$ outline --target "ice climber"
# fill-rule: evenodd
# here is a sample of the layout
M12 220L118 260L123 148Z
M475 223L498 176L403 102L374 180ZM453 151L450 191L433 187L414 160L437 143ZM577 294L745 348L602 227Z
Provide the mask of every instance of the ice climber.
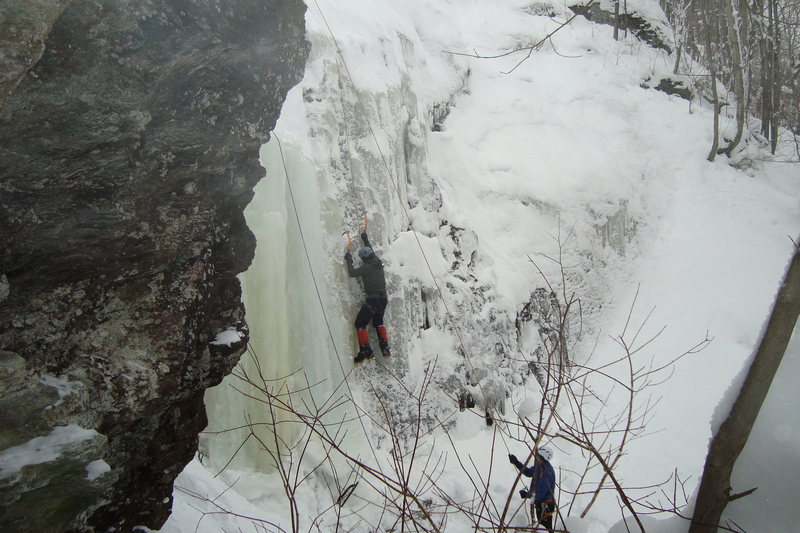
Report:
M373 358L374 354L369 342L368 332L366 328L371 321L377 333L382 354L385 358L391 355L389 347L387 331L383 323L384 313L388 302L387 297L383 264L370 245L366 231L360 234L364 246L358 250L358 255L362 262L361 266L354 268L352 256L349 250L345 254L345 260L349 276L362 278L365 300L355 320L355 326L360 349L353 362L359 363L368 358Z
M548 532L553 533L553 517L555 510L554 490L555 486L555 472L549 461L552 457L552 451L545 447L540 447L535 455L534 466L527 467L512 454L508 455L509 460L524 476L532 478L529 490L520 490L519 494L523 499L534 498L531 507L531 518L535 516L537 520Z

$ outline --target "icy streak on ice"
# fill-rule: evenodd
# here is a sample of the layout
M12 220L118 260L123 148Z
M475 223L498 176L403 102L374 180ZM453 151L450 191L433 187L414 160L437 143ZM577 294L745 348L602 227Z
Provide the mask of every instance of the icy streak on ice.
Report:
M310 163L284 143L283 150L293 194L289 190L278 144L274 138L262 148L261 159L268 173L255 189L255 197L245 211L246 221L257 238L255 257L249 269L241 275L247 320L251 334L250 344L257 356L265 378L275 380L291 375L287 385L294 390L304 388L306 380L313 385L313 398L321 404L341 381L342 370L337 362L309 266L310 261L339 346L349 351L346 324L342 319L341 302L327 302L328 280L332 265L323 245L323 224L331 225L321 218L317 171ZM234 387L260 398L260 393L233 376L227 376L220 385L206 392L205 399L209 421L208 432L218 432L244 426L248 417L254 425L270 421L265 403L249 399ZM216 473L229 461L250 431L242 429L216 435L204 434L201 445L207 467ZM245 470L267 473L272 470L271 459L256 439L251 438L228 468L237 471ZM249 354L244 354L235 373L244 371L258 380L256 365ZM257 430L263 442L272 445L274 438L264 429ZM287 424L282 435L290 442L297 436ZM305 244L304 248L294 210L296 206ZM267 385L278 390L283 381L271 381Z

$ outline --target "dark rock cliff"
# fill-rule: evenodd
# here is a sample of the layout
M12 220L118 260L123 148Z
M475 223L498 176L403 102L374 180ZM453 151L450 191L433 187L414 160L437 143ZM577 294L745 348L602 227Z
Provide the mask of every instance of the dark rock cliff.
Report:
M584 16L588 20L600 24L613 26L618 25L619 29L626 31L630 30L637 38L655 48L660 49L670 55L671 49L667 43L668 39L664 36L658 27L638 14L622 12L617 19L614 12L604 10L599 3L575 4L569 7L575 14Z
M158 529L170 513L173 480L196 451L198 433L206 426L203 393L233 368L248 339L237 274L248 268L256 245L242 214L262 173L257 154L276 121L287 91L301 79L308 50L304 28L305 6L301 0L143 0L129 3L116 0L23 0L0 3L0 170L0 528L4 531L129 531L139 524ZM240 334L241 342L211 345L218 333L231 327ZM24 452L34 446L54 450L56 456L32 461Z

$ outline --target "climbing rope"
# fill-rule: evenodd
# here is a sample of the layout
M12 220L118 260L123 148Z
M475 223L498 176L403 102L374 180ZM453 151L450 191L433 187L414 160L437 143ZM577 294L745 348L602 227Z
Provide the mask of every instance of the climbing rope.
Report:
M363 201L357 191L353 169L352 151L350 143L350 133L347 125L345 104L344 99L345 88L341 81L343 78L341 72L341 66L337 54L336 59L337 73L342 97L339 99L341 106L342 118L343 116L342 125L344 129L347 160L347 165L350 176L348 182L351 189L351 196L359 205L360 211L366 213L366 210Z
M282 164L287 185L305 256L328 333L334 351L343 376L343 382L347 388L352 402L357 409L363 413L367 412L358 405L356 401L349 383L349 377L352 371L346 372L342 364L341 359L327 314L325 308L319 287L310 258L310 256L300 220L296 203L281 142L279 138L275 132L271 132L278 144ZM365 436L377 465L380 466L380 462L369 435L367 431L361 416L357 416Z

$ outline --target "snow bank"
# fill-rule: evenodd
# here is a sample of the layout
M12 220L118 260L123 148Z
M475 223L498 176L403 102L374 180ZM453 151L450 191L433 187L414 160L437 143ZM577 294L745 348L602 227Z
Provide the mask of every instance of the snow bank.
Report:
M82 428L73 424L65 426L56 426L48 435L34 438L22 444L8 448L0 452L0 480L17 474L24 466L40 464L56 460L68 446L87 440L99 435L96 431Z
M235 328L229 328L221 332L216 335L214 341L211 341L210 344L215 345L225 345L229 347L233 344L238 343L242 341L243 335Z

